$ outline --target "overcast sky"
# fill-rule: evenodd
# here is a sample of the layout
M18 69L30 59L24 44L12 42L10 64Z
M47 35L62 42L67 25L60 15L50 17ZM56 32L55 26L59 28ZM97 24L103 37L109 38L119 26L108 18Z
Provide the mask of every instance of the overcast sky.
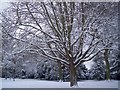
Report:
M8 2L11 0L0 0L0 12L4 9L8 7L9 6Z

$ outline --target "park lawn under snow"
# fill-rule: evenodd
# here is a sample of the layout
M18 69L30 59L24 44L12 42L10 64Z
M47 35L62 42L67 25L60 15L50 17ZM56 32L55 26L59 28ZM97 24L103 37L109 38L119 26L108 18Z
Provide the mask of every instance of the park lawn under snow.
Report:
M28 79L16 79L15 81L8 79L6 80L2 78L0 78L0 81L2 81L2 88L70 88L69 83L70 82L63 82L49 81L42 80ZM79 81L78 84L78 88L118 88L118 81L113 80L109 81L98 81L90 80L87 80L83 81Z

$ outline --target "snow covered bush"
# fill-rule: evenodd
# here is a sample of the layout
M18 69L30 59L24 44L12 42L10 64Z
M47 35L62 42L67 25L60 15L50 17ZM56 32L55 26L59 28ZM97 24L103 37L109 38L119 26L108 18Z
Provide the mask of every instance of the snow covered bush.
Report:
M79 67L77 73L78 71L78 80L86 80L88 78L87 73L88 71L84 64L81 64Z
M38 63L37 68L38 78L48 80L58 80L58 69L56 63L49 60L43 60L39 62Z
M90 70L90 78L93 79L100 80L104 80L105 78L105 67L104 63L102 59L96 59L98 60L94 60L94 63L91 69Z

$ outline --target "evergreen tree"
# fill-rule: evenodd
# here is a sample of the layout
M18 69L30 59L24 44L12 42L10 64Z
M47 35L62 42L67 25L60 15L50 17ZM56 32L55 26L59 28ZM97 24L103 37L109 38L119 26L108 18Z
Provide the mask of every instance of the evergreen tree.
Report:
M90 71L90 75L91 79L100 80L106 79L105 78L105 67L104 63L102 59L96 59L98 60L94 60L94 63Z

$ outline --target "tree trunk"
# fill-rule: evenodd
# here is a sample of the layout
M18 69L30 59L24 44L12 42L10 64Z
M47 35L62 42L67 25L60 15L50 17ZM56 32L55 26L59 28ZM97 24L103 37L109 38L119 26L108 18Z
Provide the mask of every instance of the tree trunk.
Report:
M110 65L108 59L108 54L109 50L107 49L105 49L104 56L105 61L106 65L106 79L109 80L110 80Z
M8 72L6 67L5 69L5 79L9 78L8 77Z
M59 75L59 80L62 81L63 81L63 76L62 71L61 62L60 61L56 62L58 63Z
M15 69L12 70L12 76L14 82L15 80Z
M70 86L72 87L73 86L77 86L77 78L76 69L74 64L72 60L70 60L70 69L69 67L70 71Z

